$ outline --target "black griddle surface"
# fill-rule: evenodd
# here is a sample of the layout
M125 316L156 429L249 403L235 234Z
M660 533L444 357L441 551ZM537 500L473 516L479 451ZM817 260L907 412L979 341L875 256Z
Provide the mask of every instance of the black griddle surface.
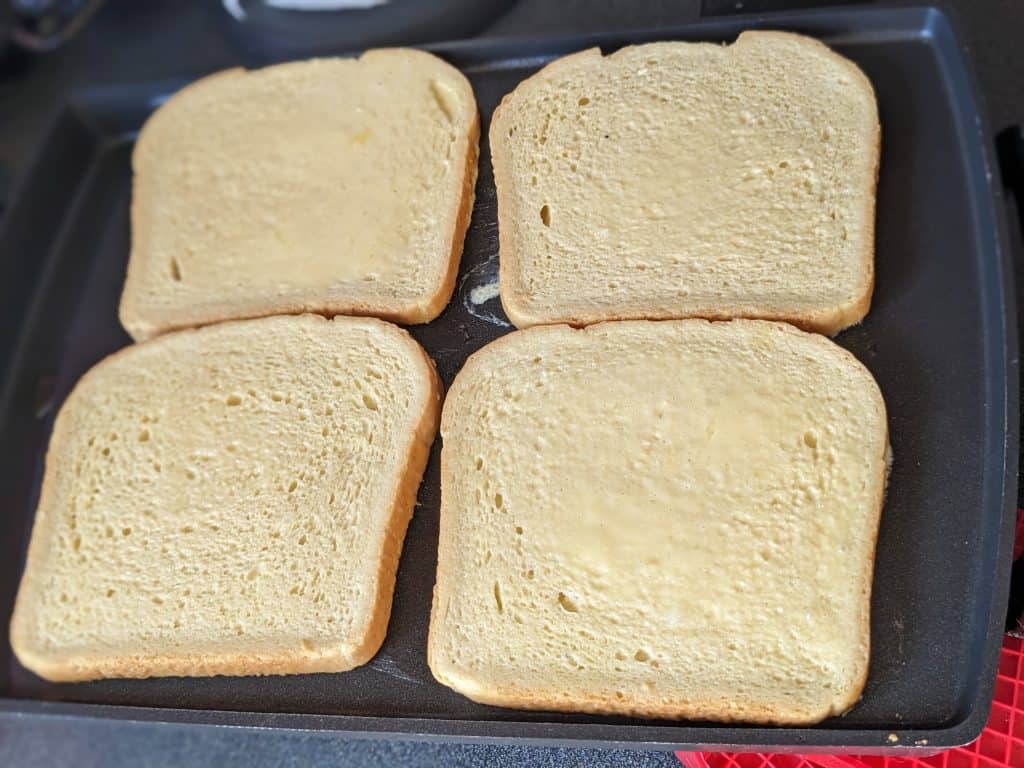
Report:
M447 385L470 353L509 330L497 299L473 306L470 292L497 276L496 201L486 135L491 113L504 94L550 59L597 43L607 52L626 44L662 39L730 41L746 28L790 29L817 36L859 64L874 83L884 132L877 223L877 281L872 310L864 322L836 338L876 376L887 403L895 460L878 543L872 610L872 661L865 695L849 714L806 729L784 729L518 711L477 705L433 681L426 664L425 647L436 556L439 440L434 448L402 555L388 637L373 663L345 674L280 677L127 680L68 685L47 684L18 665L5 638L0 644L0 714L61 715L358 732L400 736L669 747L881 750L912 746L934 748L970 741L987 719L1006 595L1016 494L1017 382L1013 288L989 149L961 52L944 15L932 9L861 9L720 20L646 34L556 41L473 41L432 47L469 76L479 104L483 132L477 199L454 298L437 321L409 329L431 355ZM10 209L0 243L5 260L18 259L18 272L1 290L36 295L19 336L0 341L0 356L15 347L2 411L0 617L9 620L38 492L44 451L56 408L88 367L129 342L116 318L129 245L130 155L135 132L156 105L184 81L123 86L80 93L61 111Z

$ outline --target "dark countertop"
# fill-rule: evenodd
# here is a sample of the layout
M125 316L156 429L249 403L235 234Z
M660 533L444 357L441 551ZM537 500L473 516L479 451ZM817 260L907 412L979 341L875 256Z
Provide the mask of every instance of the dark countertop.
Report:
M467 745L367 740L348 740L322 733L287 733L192 726L130 725L100 721L65 721L48 723L0 721L0 765L15 768L129 766L143 768L209 766L220 768L255 768L265 766L285 768L316 768L332 766L357 766L368 768L433 768L437 766L472 768L531 765L546 768L637 766L644 767L680 766L672 753Z
M215 765L220 766L467 766L531 764L557 766L678 765L671 753L656 753L377 741L368 739L343 740L336 735L65 719L45 720L0 720L0 766L76 766L80 767L116 765L163 766ZM0 203L8 181L23 168L46 120L68 92L92 84L152 80L208 71L234 64L238 55L202 2L162 0L110 0L78 37L58 51L31 59L15 76L0 74ZM481 33L490 36L562 35L682 24L700 17L701 12L735 10L749 11L829 4L796 0L674 0L565 0L553 3L542 0L521 0ZM1024 36L1024 8L1018 0L962 0L944 4L951 10L972 59L993 130L1024 122L1024 57L1019 57L1019 45Z

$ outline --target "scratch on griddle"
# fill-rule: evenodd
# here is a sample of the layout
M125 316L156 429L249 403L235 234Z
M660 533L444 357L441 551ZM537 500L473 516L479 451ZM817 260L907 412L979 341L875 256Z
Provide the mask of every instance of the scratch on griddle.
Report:
M486 307L499 298L498 285L498 273L497 254L492 254L486 261L469 269L460 281L459 292L463 305L469 314L487 323L501 327L512 327L509 322L494 312Z
M369 666L379 672L404 681L418 685L422 685L422 681L402 670L393 659L385 655L379 655L370 662Z
M901 618L898 617L894 619L893 624L897 640L897 658L901 663L905 663L904 622Z

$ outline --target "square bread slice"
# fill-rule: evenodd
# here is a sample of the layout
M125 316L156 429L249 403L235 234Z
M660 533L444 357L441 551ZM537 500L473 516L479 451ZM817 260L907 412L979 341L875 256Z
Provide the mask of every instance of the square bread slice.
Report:
M621 714L657 718L808 724L845 711L859 698L868 669L870 596L875 543L887 474L887 428L884 402L872 376L854 357L825 338L774 321L616 321L587 327L548 326L512 333L474 354L452 384L442 413L442 498L438 566L428 644L428 662L436 679L478 702L509 707Z
M53 429L39 504L10 632L12 648L23 665L53 682L122 677L276 674L343 671L364 663L376 653L386 633L398 558L440 412L440 385L429 358L405 331L380 320L305 315L235 322L171 334L118 352L88 371L61 408Z
M479 121L473 92L464 75L434 55L410 49L371 50L358 59L321 59L283 64L254 71L230 70L197 81L172 96L144 125L133 153L132 246L119 317L136 341L170 330L226 320L289 313L372 315L403 323L424 323L439 315L451 296L472 206L477 164Z
M785 320L806 329L830 335L861 320L868 310L873 288L875 190L881 143L877 107L871 83L855 65L812 38L777 32L743 32L733 45L667 42L627 47L605 57L595 48L554 61L505 97L491 122L490 139L498 197L501 302L516 327L558 322L582 325L609 319L702 317L712 319L743 317Z

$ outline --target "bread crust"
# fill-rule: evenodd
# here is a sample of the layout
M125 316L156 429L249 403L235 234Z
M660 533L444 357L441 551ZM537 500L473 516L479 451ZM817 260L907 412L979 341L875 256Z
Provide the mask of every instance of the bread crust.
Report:
M870 309L874 286L874 262L877 188L881 150L881 130L876 107L872 143L868 150L871 154L870 168L863 179L854 180L852 184L864 187L862 222L865 234L859 258L862 280L856 292L848 301L811 310L780 311L766 306L741 308L692 308L653 306L641 312L621 312L600 308L575 306L555 314L548 308L537 309L531 306L530 296L510 277L521 272L520 255L513 246L512 232L520 223L515 221L511 195L515 183L507 150L508 138L504 121L514 99L583 60L604 58L599 48L591 48L555 60L523 81L511 92L504 96L493 116L489 134L498 204L500 298L506 314L518 329L546 323L563 323L579 327L605 321L640 319L657 320L695 318L718 320L740 318L784 321L806 331L832 336L862 320ZM853 62L838 54L819 40L790 32L757 30L741 32L732 46L741 46L760 39L775 38L798 41L811 47L847 71L871 102L877 104L870 80ZM671 45L710 45L705 43L653 43L629 48ZM613 59L618 52L608 55Z
M443 386L432 360L420 346L409 337L410 341L416 346L429 378L430 390L426 405L409 444L405 465L400 473L389 522L383 533L376 583L377 587L373 610L366 629L364 642L352 651L349 669L364 664L376 654L385 638L391 611L397 569L408 525L413 513L421 481L439 425L443 395Z
M549 691L538 694L528 690L494 684L485 678L479 679L453 662L443 651L442 636L446 629L440 602L440 582L446 576L445 564L458 554L449 550L450 534L445 535L453 522L447 518L443 500L456 481L446 452L442 449L441 462L442 501L437 578L434 589L427 651L428 665L438 681L480 704L521 709L586 713L672 720L708 720L727 723L740 722L779 726L813 725L829 717L844 714L859 700L867 680L870 650L870 603L878 529L891 463L885 402L875 384L876 402L886 432L883 451L875 463L882 475L874 515L867 523L873 532L871 546L858 582L860 639L854 675L849 687L828 706L818 710L759 706L737 701L708 701L681 699L669 703L636 697L619 698L581 687L568 693ZM524 335L534 336L597 332L609 325L631 325L636 327L663 322L702 323L703 319L686 319L678 321L657 321L641 320L602 322L580 329L565 324L536 326L513 332L494 341L471 355L450 386L441 421L441 435L451 441L453 412L447 405L456 408L466 382L499 364L505 347L520 342ZM740 325L770 325L778 333L795 334L850 361L874 383L872 375L853 354L820 335L805 332L785 322L736 319L728 322Z
M219 652L168 654L157 652L141 654L78 655L47 652L34 646L27 626L39 580L44 576L41 565L52 542L50 534L53 518L60 502L56 495L56 476L69 432L69 403L73 408L74 392L114 361L133 354L139 346L159 345L181 334L209 334L227 326L250 325L259 333L263 320L235 321L177 333L120 349L99 362L80 379L58 414L46 455L44 475L26 561L15 604L9 634L12 648L21 665L51 682L75 682L106 678L141 678L165 676L271 675L345 671L368 662L378 651L385 636L391 609L394 581L407 526L412 515L420 482L438 426L443 388L431 359L406 331L376 318L364 318L355 322L377 324L382 330L399 335L423 373L426 391L419 413L415 414L400 469L396 471L388 523L381 529L375 593L360 641L311 650L264 654ZM349 318L328 319L308 316L274 318L273 322L350 322Z
M478 175L479 142L480 128L479 113L474 111L463 163L462 186L459 206L456 213L450 249L451 255L447 263L447 270L437 292L421 313L408 319L395 318L394 322L425 323L437 317L448 304L454 291L466 234L472 215L475 199L475 188Z
M458 196L446 217L449 231L445 248L448 258L439 264L434 291L426 296L403 299L395 297L380 297L372 300L355 297L330 297L325 291L322 296L305 300L269 295L236 302L229 308L183 308L174 319L149 316L140 298L142 278L142 263L147 257L138 250L137 233L150 230L149 218L138 194L138 169L136 160L139 148L147 139L147 123L140 132L132 158L133 170L135 174L130 212L132 235L132 249L119 306L119 318L123 327L135 341L142 341L170 331L187 329L227 320L250 319L276 315L314 313L330 317L342 314L378 318L401 324L417 324L429 322L439 315L447 305L454 290L466 232L471 218L478 168L480 119L472 87L461 72L437 57L415 49L385 48L367 50L359 59L396 53L426 57L441 62L473 106L471 123L455 154L459 164L456 173L461 180ZM160 109L168 108L191 92L202 89L213 81L246 75L247 69L233 68L199 79L174 94Z

